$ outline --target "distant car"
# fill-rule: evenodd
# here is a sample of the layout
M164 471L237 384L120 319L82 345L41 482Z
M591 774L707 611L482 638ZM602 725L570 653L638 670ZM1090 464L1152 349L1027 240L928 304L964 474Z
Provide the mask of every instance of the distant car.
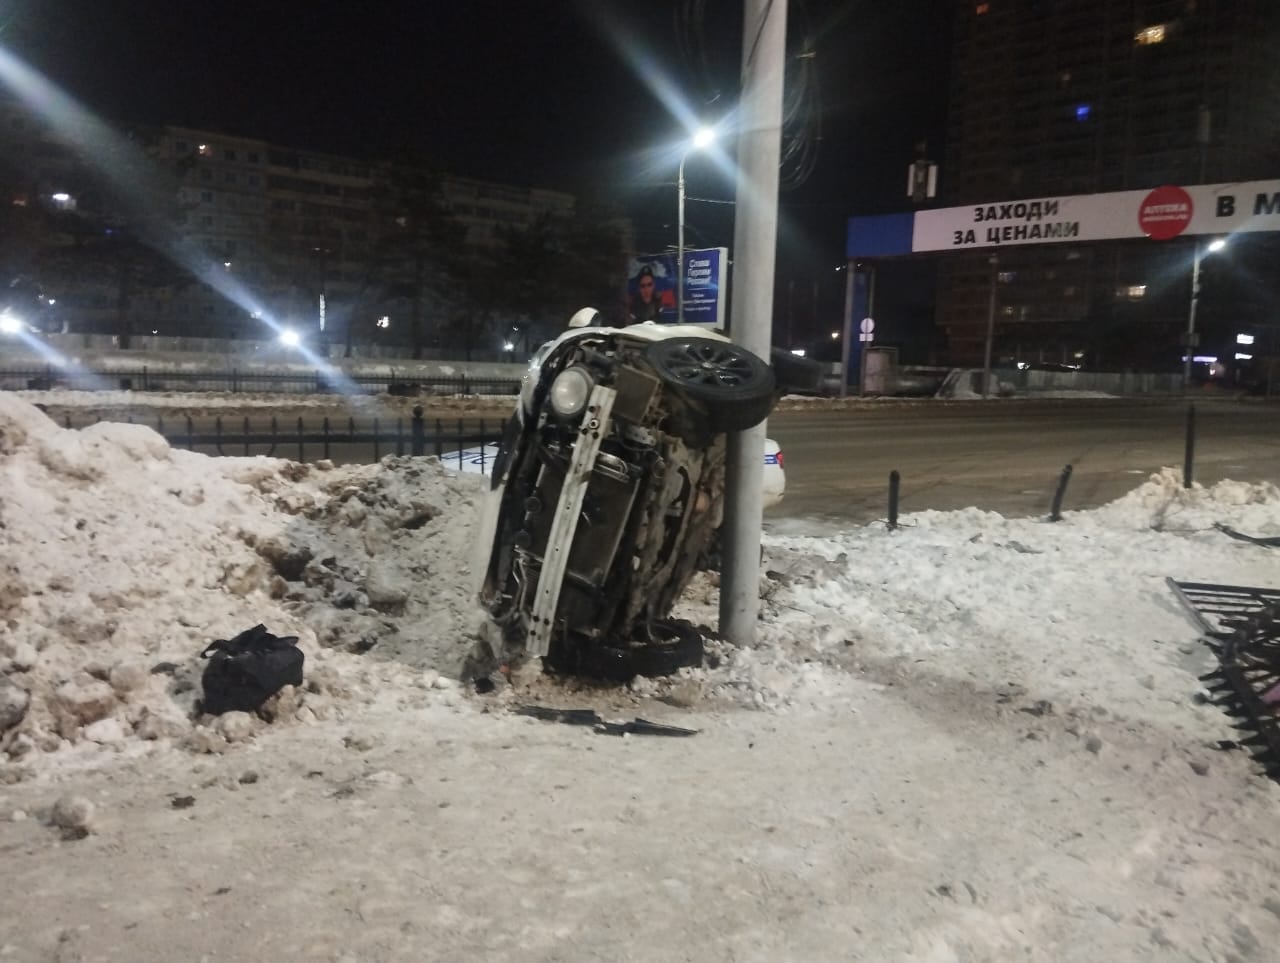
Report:
M492 488L480 537L487 550L480 599L504 631L507 658L539 658L555 670L619 679L664 674L702 659L702 636L690 625L669 619L669 612L712 543L724 510L725 433L744 430L764 421L776 401L776 380L771 365L718 333L696 326L640 324L622 328L596 327L587 320L537 351L522 385L521 396L493 465ZM765 458L782 494L782 460L776 444L766 444Z

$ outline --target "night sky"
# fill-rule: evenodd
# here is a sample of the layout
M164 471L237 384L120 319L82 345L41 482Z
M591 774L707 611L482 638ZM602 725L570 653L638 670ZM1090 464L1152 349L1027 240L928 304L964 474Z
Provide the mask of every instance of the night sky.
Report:
M681 135L681 125L642 77L660 77L707 121L723 115L733 98L742 45L741 0L653 0L644 4L602 0L374 0L365 3L238 0L0 0L0 43L113 121L187 125L368 158L406 155L438 164L457 174L606 197L624 204L636 222L639 246L656 250L675 242L675 160L663 161ZM806 184L783 195L778 281L781 300L789 283L808 294L818 279L821 304L838 303L845 217L905 209L906 168L922 138L934 159L940 159L946 103L950 0L790 0L790 40L814 36L823 128L815 166ZM686 217L689 243L729 246L732 238L731 206L690 202ZM691 158L687 166L689 196L733 199L733 186L709 164ZM676 13L705 9L700 71L680 56ZM797 325L825 325L830 309L796 308L795 296L778 310L801 314Z

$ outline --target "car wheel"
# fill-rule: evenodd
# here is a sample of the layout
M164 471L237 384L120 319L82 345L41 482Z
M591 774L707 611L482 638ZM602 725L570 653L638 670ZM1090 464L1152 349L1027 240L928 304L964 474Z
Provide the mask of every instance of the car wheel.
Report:
M614 681L625 682L636 676L657 677L670 675L685 667L701 665L704 655L703 635L689 622L682 620L663 620L652 625L653 640L643 643L618 643L594 644L584 656L584 669L587 674Z
M741 431L755 426L764 420L774 405L775 375L766 362L740 346L706 338L672 338L654 343L646 351L646 359L663 382L686 398L699 403L706 411L710 429L715 433Z

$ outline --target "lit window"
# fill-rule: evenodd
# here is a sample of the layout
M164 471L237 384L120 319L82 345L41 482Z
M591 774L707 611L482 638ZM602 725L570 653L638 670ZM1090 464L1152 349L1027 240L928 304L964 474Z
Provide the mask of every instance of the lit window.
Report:
M1092 110L1091 105L1087 104L1080 104L1075 107L1075 118L1078 122L1082 122L1086 121L1090 118Z
M1131 300L1137 300L1145 297L1146 289L1146 285L1130 285L1123 289L1123 296Z
M1253 360L1253 355L1248 353L1244 353L1236 352L1234 356L1235 360Z
M1235 339L1237 344L1244 345L1253 345L1255 342L1255 336L1251 334L1237 334Z
M59 192L51 195L52 204L55 209L61 211L72 211L76 210L76 199L71 195L64 192Z
M211 148L206 144L200 144L197 148L197 153L202 156L211 156Z
M975 15L984 15L989 12L989 8L990 6L988 2L978 2L975 6Z
M1152 45L1162 43L1166 38L1167 32L1167 28L1165 24L1157 24L1138 31L1135 35L1135 42L1139 45Z

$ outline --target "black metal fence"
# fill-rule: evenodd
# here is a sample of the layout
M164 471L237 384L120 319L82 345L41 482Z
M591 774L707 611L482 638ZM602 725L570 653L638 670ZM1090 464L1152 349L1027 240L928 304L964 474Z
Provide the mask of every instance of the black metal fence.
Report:
M419 406L408 420L400 416L393 421L375 417L368 420L322 418L318 425L313 421L309 426L303 417L284 423L275 416L254 426L249 417L224 420L221 416L197 421L190 416L167 421L159 414L151 425L173 447L222 456L264 455L300 461L335 460L345 463L373 463L388 455L434 455L451 468L488 474L501 439L503 422L491 419L427 419ZM68 413L62 421L67 429L84 427L92 421L76 425ZM128 423L140 423L130 415Z
M513 395L519 392L519 377L432 376L412 375L390 369L384 374L348 374L332 369L257 371L195 371L151 370L148 366L110 371L49 366L31 366L0 370L0 390L45 390L58 389L91 391L112 390L205 392L210 391L249 392L369 394L386 393L403 396L428 395Z

